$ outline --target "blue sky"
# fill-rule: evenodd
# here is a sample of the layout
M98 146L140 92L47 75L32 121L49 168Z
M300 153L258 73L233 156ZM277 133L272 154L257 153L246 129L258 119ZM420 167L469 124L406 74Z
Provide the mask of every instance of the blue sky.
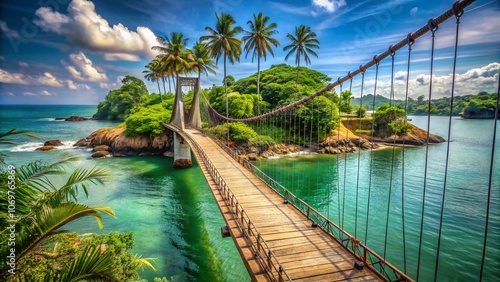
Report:
M261 12L279 25L277 37L281 44L275 51L275 56L262 63L262 70L274 64L285 63L283 47L289 44L286 33L293 33L296 26L304 24L316 32L320 43L319 58L311 57L312 64L308 66L324 73L335 79L352 71L406 36L427 23L428 19L439 15L452 6L453 0L430 1L394 0L385 1L367 0L353 1L345 0L249 1L238 0L232 1L204 0L187 1L167 0L119 1L91 0L47 0L43 1L8 0L0 2L0 103L5 104L98 104L110 90L119 87L121 78L128 74L142 78L144 67L155 55L150 46L156 45L155 37L169 35L172 31L185 33L190 47L201 36L207 34L205 27L215 25L215 12L231 13L239 26L248 29L247 21L253 18L253 14ZM480 91L494 92L497 88L500 66L500 0L478 0L469 7L462 19L457 67L456 95L474 94ZM451 19L440 27L436 34L435 69L433 97L450 96L455 20ZM428 94L430 55L430 36L424 36L414 45L409 76L410 98ZM407 76L406 69L408 52L405 48L396 53L394 77L396 97L404 97ZM228 73L238 79L256 73L257 65L243 55L240 62L228 66ZM390 59L381 62L377 94L389 95L391 78ZM222 62L216 74L201 78L203 88L222 83ZM374 72L371 68L365 75L364 94L373 93ZM354 96L360 96L360 76L353 79ZM148 83L149 91L157 92L156 84ZM294 65L293 57L287 63Z

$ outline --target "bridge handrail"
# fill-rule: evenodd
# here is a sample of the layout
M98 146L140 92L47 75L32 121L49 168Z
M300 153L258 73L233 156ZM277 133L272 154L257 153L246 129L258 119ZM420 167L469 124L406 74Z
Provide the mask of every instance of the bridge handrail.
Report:
M247 214L237 200L233 193L227 185L223 178L208 157L202 148L189 136L178 130L177 133L182 134L183 138L188 139L192 147L195 148L205 163L227 205L231 208L237 220L235 221L252 248L256 257L260 260L267 273L276 281L293 281L282 266L252 222Z
M309 219L324 231L331 236L366 266L373 270L383 278L389 281L404 281L413 282L414 280L394 266L368 247L340 227L301 199L296 196L286 188L273 179L247 160L240 157L238 153L216 138L207 133L204 133L209 136L226 152L246 168L265 182L275 191L302 213ZM344 234L341 236L337 235Z

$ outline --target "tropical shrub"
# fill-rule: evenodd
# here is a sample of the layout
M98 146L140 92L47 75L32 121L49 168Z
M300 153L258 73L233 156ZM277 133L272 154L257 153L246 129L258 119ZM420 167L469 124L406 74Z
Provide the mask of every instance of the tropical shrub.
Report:
M98 110L94 117L98 119L117 120L125 120L133 108L141 104L143 97L149 93L143 81L135 77L127 75L122 80L122 86L118 89L109 91L108 95L105 97L105 101L98 103Z
M395 134L402 135L408 132L412 128L404 119L406 114L403 108L399 105L393 106L389 106L388 104L384 104L375 111L373 115L375 126L375 134L381 136L385 136Z
M160 104L156 104L148 107L141 107L134 111L125 121L126 127L124 134L131 137L138 136L155 136L159 135L163 133L165 129L162 124L164 123L168 123L170 120L172 112Z

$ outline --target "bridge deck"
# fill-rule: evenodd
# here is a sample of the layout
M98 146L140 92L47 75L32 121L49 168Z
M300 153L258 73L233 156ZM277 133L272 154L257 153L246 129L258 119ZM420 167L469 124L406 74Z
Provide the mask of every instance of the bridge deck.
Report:
M206 155L216 168L244 210L283 268L293 281L384 281L367 267L362 270L356 270L354 266L355 258L336 241L330 236L320 229L311 227L311 221L291 205L282 204L283 199L264 182L237 162L213 141L196 130L187 129L182 133L187 135L203 149ZM193 148L194 153L219 205L222 213L229 227L232 236L244 261L246 266L254 281L269 281L270 277L266 273L264 264L255 258L247 238L245 238L235 222L235 216L223 198L199 153Z

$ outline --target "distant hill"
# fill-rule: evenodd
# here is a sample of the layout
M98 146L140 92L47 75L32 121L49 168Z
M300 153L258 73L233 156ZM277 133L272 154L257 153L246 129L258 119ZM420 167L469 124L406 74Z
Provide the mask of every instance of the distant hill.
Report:
M493 118L495 113L496 99L497 94L493 93L481 92L475 95L454 96L452 115L457 116L462 115L466 118ZM410 98L407 103L407 115L428 115L428 100L424 100L424 96L420 96L417 100ZM449 96L437 99L431 99L430 110L431 115L449 115L451 98ZM373 94L369 94L362 97L362 105L369 111L373 110ZM376 109L385 103L390 104L390 99L381 95L377 95L375 101L375 109ZM406 101L402 100L393 100L392 105L400 105L404 107ZM351 100L351 105L360 105L361 98L355 98Z

